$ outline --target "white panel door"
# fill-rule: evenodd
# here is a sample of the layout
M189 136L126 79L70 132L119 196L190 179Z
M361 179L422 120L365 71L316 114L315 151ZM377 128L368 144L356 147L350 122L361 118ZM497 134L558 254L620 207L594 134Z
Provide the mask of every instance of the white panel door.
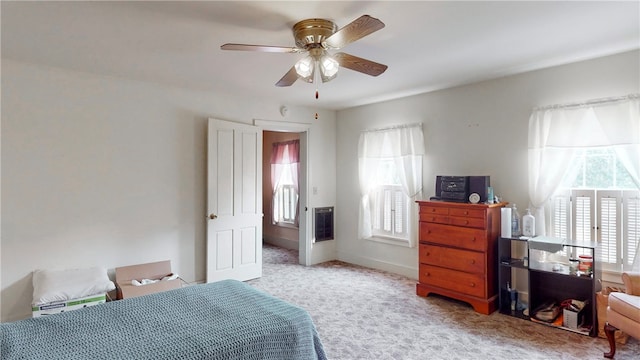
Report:
M261 277L262 273L262 140L262 130L254 126L209 118L208 129L208 153L207 164L208 168L207 231L207 283L227 279L246 280Z

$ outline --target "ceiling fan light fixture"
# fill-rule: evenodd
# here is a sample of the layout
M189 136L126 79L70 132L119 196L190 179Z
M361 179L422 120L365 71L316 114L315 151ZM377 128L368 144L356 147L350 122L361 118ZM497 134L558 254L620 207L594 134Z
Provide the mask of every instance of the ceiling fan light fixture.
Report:
M302 79L308 82L313 82L313 78L315 70L315 60L311 56L307 56L295 63L295 69L298 76Z
M323 82L330 81L336 77L339 69L339 63L325 51L325 53L320 59L319 64L321 77Z

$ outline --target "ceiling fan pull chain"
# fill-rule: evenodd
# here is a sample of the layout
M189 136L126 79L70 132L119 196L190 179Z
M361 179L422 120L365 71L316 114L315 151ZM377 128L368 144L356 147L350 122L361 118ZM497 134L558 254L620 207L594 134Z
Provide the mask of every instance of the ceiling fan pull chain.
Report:
M313 82L315 83L316 87L315 94L315 98L318 99L319 97L319 93L318 89L320 85L321 82L320 81L319 68L318 61L315 61L315 66L314 64L315 69L314 74L314 78Z

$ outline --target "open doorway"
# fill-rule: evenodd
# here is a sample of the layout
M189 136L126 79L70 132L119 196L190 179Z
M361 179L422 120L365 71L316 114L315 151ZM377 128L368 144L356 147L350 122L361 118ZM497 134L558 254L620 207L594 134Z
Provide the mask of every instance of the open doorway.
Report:
M264 130L263 135L262 183L263 187L263 241L266 248L273 246L289 250L286 254L297 257L300 247L300 220L304 215L300 208L300 186L302 182L300 178L303 174L301 170L300 141L301 134L297 132L285 132ZM290 262L291 259L278 256L264 261L276 261ZM268 256L269 252L263 252L263 256Z

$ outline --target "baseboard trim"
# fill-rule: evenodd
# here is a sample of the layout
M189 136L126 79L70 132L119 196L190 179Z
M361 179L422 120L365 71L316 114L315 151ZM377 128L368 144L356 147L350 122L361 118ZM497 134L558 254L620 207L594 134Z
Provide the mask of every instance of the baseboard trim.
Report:
M297 250L299 249L299 245L298 241L296 241L280 238L266 236L262 238L264 243L284 248L291 250Z
M397 264L352 254L353 253L342 252L338 251L337 253L339 261L341 261L365 267L389 272L405 276L412 279L417 280L418 276L418 271L417 267L410 267L405 265Z

